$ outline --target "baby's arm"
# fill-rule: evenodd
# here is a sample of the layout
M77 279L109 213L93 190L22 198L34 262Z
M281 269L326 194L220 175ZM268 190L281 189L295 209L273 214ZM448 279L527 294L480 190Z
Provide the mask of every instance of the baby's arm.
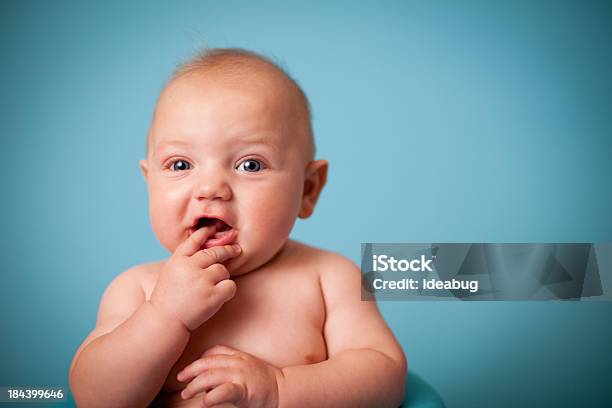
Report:
M328 352L328 360L317 364L282 368L283 376L279 384L280 407L396 407L400 405L403 398L405 380L407 372L407 364L403 351L379 313L375 302L361 301L361 273L353 263L337 255L330 255L331 260L329 264L322 265L321 285L326 307L326 319L324 331Z
M215 232L213 226L197 230L179 246L162 268L150 300L146 302L144 291L139 283L141 271L137 269L130 270L113 281L103 296L100 307L97 327L88 337L77 351L70 368L70 383L76 402L81 406L143 407L149 404L161 389L173 365L178 359L189 341L190 333L219 310L223 304L234 296L236 288L235 283L229 279L229 271L220 263L239 254L240 248L236 246L225 246L199 250L209 236Z
M145 295L137 277L142 272L137 269L127 271L115 279L106 290L101 300L96 327L76 352L70 370L70 381L76 404L85 407L105 406L145 406L154 398L161 388L174 362L179 358L189 339L189 333L180 322L163 315L150 303L145 301Z

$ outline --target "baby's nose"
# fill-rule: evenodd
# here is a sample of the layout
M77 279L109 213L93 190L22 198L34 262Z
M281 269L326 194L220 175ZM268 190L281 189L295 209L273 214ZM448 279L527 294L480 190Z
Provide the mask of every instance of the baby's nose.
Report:
M201 178L195 187L195 194L198 199L207 199L212 200L214 199L229 200L232 195L231 189L228 183L221 177L212 175L208 175Z

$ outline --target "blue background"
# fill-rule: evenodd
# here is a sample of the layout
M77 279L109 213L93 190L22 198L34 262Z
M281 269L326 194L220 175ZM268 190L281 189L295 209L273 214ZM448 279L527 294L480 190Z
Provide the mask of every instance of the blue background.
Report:
M149 226L146 188L138 167L156 96L175 66L200 46L239 46L279 58L302 85L311 100L319 156L330 160L330 179L314 217L297 223L293 237L359 260L360 242L612 242L612 2L560 1L492 1L320 2L128 2L4 1L0 10L0 121L2 164L0 315L0 385L68 385L68 368L74 351L94 325L99 298L109 282L127 267L167 256ZM437 389L449 406L600 406L612 400L612 313L612 302L388 302L379 306L407 352L411 367Z

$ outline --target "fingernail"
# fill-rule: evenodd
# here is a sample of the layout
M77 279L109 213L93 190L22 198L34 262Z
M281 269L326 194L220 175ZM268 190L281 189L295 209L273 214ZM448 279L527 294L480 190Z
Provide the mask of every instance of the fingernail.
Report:
M234 250L241 251L241 247L239 245L235 244L233 245L232 246L232 247Z

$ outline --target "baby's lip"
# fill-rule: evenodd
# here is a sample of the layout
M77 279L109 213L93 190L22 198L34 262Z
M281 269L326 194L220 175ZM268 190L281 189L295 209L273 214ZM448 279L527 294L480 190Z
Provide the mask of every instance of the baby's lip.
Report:
M239 232L235 229L231 229L226 231L217 232L204 243L204 248L211 248L211 247L227 245L233 243L236 239Z

